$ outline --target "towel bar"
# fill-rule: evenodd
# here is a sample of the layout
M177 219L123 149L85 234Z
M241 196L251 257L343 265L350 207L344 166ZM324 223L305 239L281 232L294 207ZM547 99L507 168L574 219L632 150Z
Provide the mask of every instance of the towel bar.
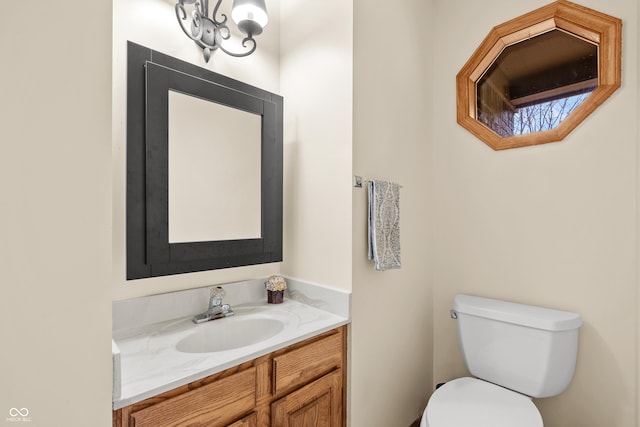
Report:
M353 176L353 187L356 188L361 188L363 187L363 183L366 182L370 181L370 179L365 178L355 175L357 176ZM398 187L403 188L402 184Z

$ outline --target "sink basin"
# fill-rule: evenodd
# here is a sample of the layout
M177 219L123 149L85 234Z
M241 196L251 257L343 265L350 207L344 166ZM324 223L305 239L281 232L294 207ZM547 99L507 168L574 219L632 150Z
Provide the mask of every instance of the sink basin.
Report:
M204 353L226 351L244 347L264 341L280 333L285 328L285 321L276 317L261 315L239 315L211 321L195 326L193 333L179 341L175 346L178 351L186 353Z

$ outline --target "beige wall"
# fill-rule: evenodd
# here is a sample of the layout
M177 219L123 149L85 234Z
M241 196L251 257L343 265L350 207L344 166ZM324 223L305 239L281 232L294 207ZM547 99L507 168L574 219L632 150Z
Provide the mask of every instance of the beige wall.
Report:
M543 415L546 427L629 427L635 425L637 306L637 188L638 50L638 3L631 0L596 1L586 0L580 3L623 19L623 83L621 88L563 142L499 152L493 151L455 123L455 75L493 26L549 2L542 0L523 2L492 0L488 14L486 1L435 2L435 32L443 43L435 45L434 64L434 157L435 191L433 220L435 225L433 271L434 301L434 383L466 374L456 342L455 324L449 317L448 311L455 293L468 293L575 311L583 316L577 368L573 383L565 393L557 397L536 401Z
M640 329L637 325L640 318L640 251L638 251L638 243L636 243L636 311L635 315L636 319L636 379L635 388L636 392L635 415L635 426L640 427L640 393L638 392L640 389ZM637 82L636 89L637 98L636 101L636 111L640 112L640 55L636 59L637 68L636 73ZM640 198L636 196L636 242L640 242L640 206ZM640 45L640 31L638 27L640 24L640 7L637 7L636 34L638 45ZM636 121L636 136L637 144L640 145L640 129ZM640 150L636 149L636 167L640 167ZM636 188L640 190L640 173L636 173Z
M112 290L113 299L122 299L249 279L263 277L280 271L280 263L217 270L130 281L126 281L125 248L125 228L126 210L125 206L126 150L126 45L129 40L202 67L245 82L275 93L280 93L280 71L279 66L280 46L279 0L268 1L269 23L263 34L257 38L258 48L250 57L234 58L221 52L214 52L209 62L205 62L200 48L188 39L179 26L174 9L175 2L168 0L113 0L113 227L113 267ZM230 13L232 0L225 0L221 6L220 11ZM235 31L235 25L232 21L230 27Z
M281 67L280 84L285 101L284 132L284 261L281 270L290 276L336 288L351 290L351 192L350 188L352 116L352 22L351 1L337 0L286 0L281 4Z
M0 13L0 50L4 54L0 71L0 193L3 199L0 211L0 281L2 289L0 299L0 345L2 349L0 368L0 421L4 425L57 426L109 426L111 410L110 303L111 249L111 1L78 3L70 2L39 2L27 10L19 6ZM29 411L30 423L7 421L12 407Z
M367 188L353 189L353 286L351 354L351 425L355 427L407 427L421 414L432 388L432 296L431 279L432 263L430 230L434 220L431 202L433 188L432 125L431 108L433 68L430 63L432 44L429 38L433 23L431 2L414 0L390 3L377 0L355 0L354 5L354 90L353 173L365 177L395 181L402 185L400 207L402 269L376 272L372 262L367 260L366 220Z

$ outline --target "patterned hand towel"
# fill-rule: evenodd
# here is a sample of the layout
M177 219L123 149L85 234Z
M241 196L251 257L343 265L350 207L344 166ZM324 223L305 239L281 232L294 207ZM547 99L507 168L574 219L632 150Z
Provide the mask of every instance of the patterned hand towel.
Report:
M401 265L400 255L399 192L400 186L394 183L380 180L370 180L368 189L369 201L368 228L368 259L374 260L376 270L381 271L392 269L399 269Z

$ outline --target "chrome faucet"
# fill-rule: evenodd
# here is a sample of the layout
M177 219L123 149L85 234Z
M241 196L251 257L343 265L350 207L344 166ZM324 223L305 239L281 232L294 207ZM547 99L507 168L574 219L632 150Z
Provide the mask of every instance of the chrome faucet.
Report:
M197 324L234 315L234 313L231 309L229 304L222 304L222 300L225 295L225 292L220 286L210 288L209 308L204 313L197 315L193 318L193 322Z

